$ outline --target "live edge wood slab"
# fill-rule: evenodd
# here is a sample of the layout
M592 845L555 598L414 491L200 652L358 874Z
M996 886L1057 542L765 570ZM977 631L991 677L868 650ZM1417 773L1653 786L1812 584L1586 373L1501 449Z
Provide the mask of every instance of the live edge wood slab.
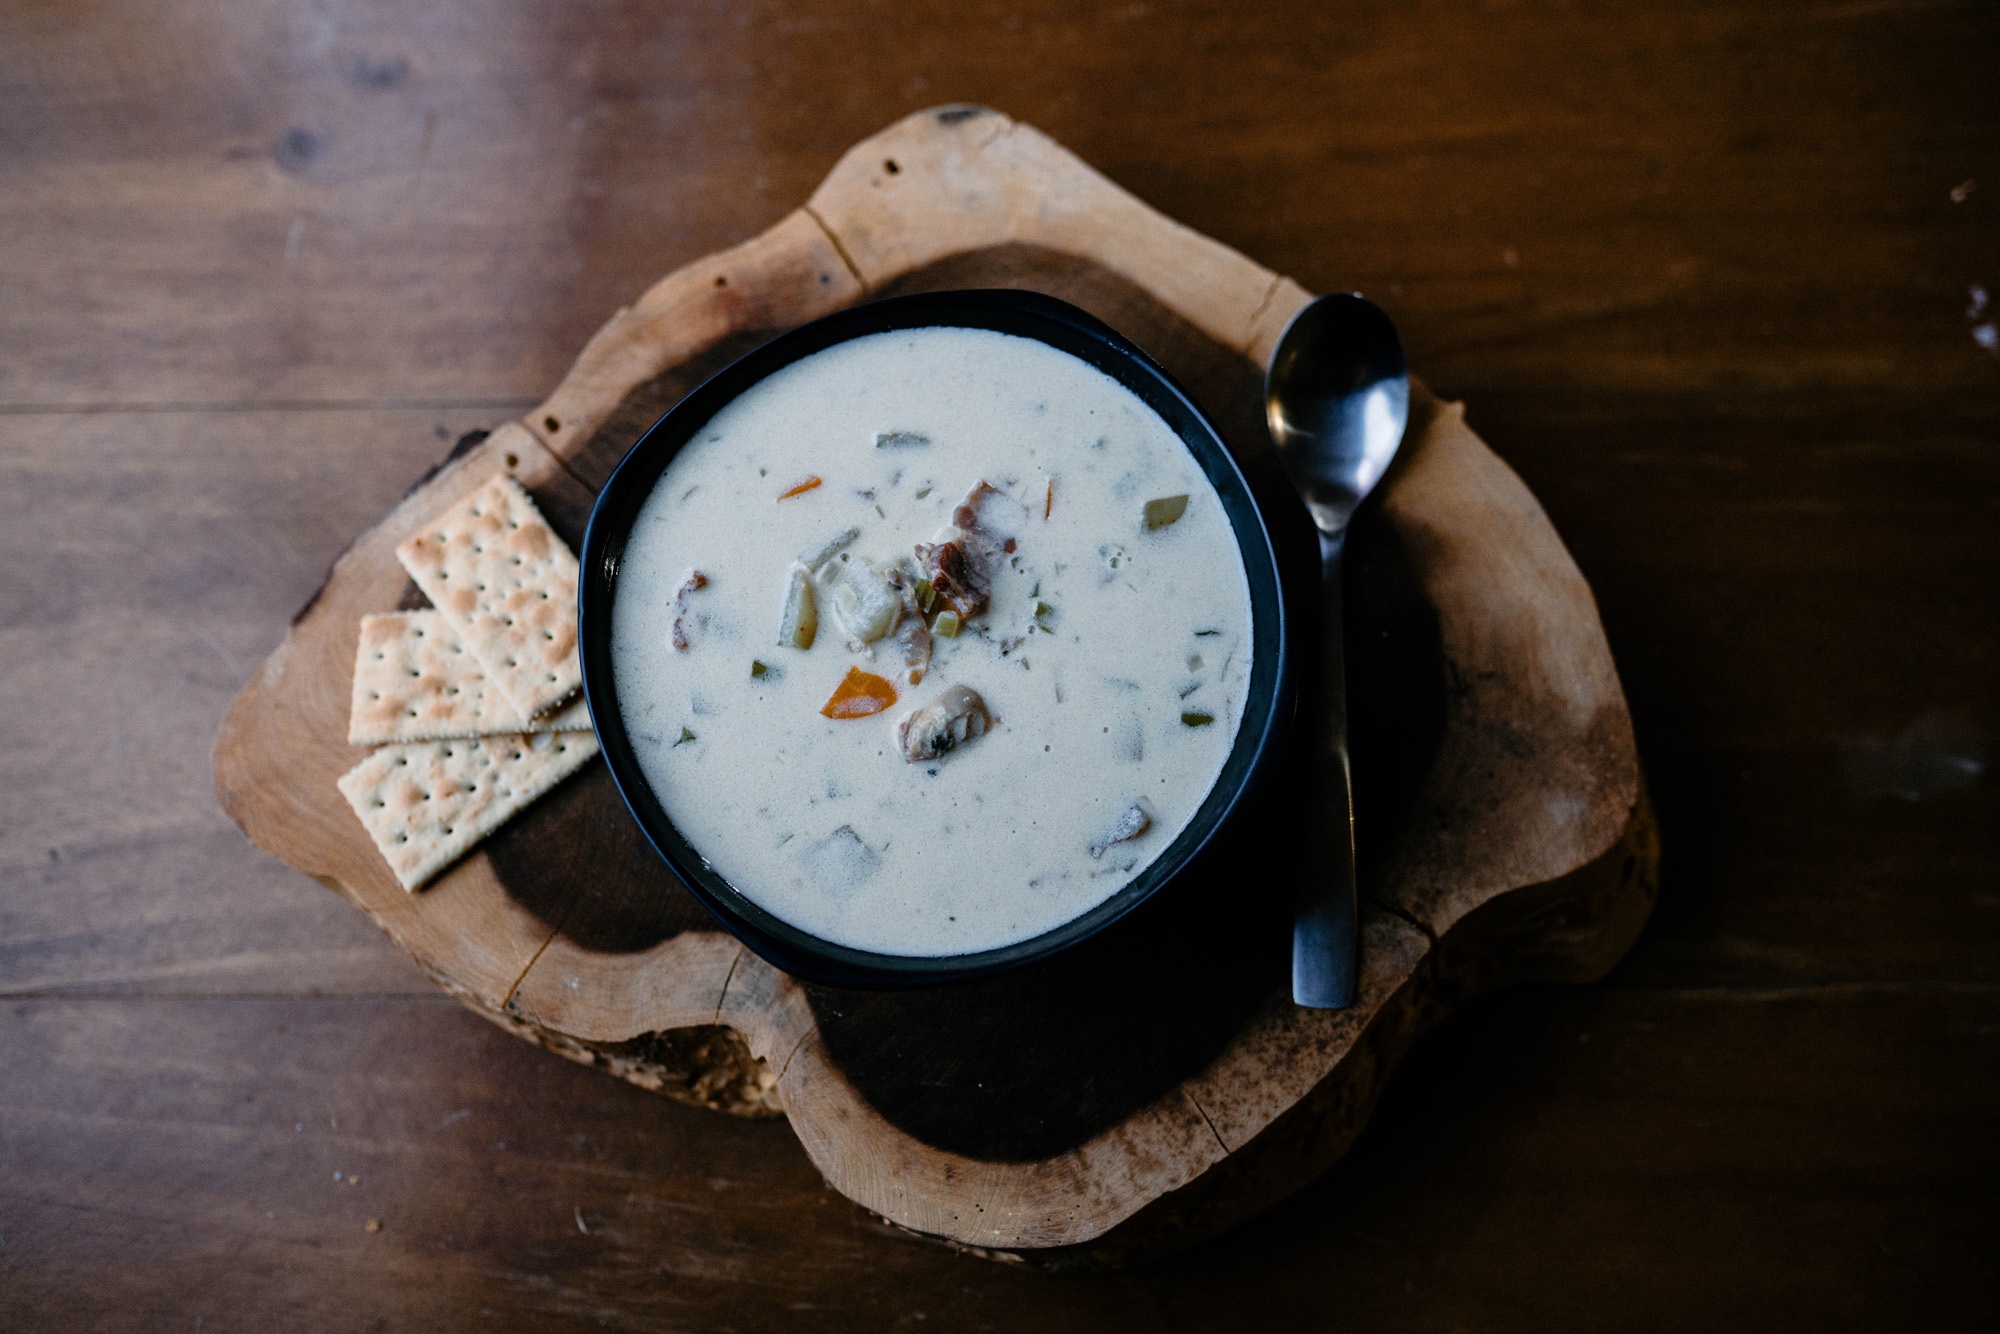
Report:
M1404 453L1353 534L1348 647L1364 901L1361 1001L1345 1013L1300 1011L1288 1001L1288 914L1304 839L1286 771L1264 791L1219 874L1165 895L1129 925L1038 969L937 993L848 993L798 984L722 934L649 852L596 762L417 895L400 889L334 786L363 752L344 743L349 684L360 616L416 601L393 548L418 525L499 470L513 472L576 546L596 487L648 424L706 375L774 333L867 298L937 288L1017 285L1049 292L1095 312L1166 364L1217 421L1267 506L1301 616L1311 615L1312 536L1274 469L1258 406L1262 369L1304 289L1149 209L1032 128L980 107L919 112L849 151L807 204L753 240L672 273L602 327L546 404L451 458L348 551L227 716L214 753L220 802L254 842L345 895L467 1007L554 1051L675 1097L746 1116L782 1112L831 1185L896 1225L982 1253L1057 1266L1130 1264L1211 1234L1299 1188L1346 1151L1400 1055L1427 1026L1477 992L1518 981L1594 981L1622 956L1652 910L1658 853L1626 705L1590 591L1533 496L1466 426L1461 409L1417 389Z

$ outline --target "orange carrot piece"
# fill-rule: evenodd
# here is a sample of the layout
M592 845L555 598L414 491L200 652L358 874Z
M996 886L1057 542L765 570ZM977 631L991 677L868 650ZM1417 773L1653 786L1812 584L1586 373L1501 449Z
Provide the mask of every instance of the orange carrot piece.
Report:
M776 498L780 501L800 495L822 485L822 479L816 475L812 475L796 485L784 491Z
M820 711L825 717L836 719L852 719L871 716L888 708L896 702L897 694L891 683L882 677L852 667Z

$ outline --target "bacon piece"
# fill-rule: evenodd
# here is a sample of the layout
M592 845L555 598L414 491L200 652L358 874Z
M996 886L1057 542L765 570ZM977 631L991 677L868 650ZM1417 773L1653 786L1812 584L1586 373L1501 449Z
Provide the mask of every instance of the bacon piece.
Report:
M981 544L1001 548L1010 542L1029 517L1027 507L982 479L973 486L952 513L951 523L965 534L984 539Z
M671 629L671 639L674 650L686 652L691 645L686 634L685 619L688 613L688 599L691 594L705 587L709 581L700 571L691 569L677 590L674 603L675 613Z
M917 553L936 595L963 620L976 616L986 608L990 594L987 579L958 540L950 540L927 547L918 546Z

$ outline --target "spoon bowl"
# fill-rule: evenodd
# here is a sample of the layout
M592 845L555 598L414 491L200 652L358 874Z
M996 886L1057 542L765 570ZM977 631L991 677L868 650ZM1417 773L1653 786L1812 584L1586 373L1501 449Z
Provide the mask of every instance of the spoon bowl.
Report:
M1300 310L1282 334L1266 379L1266 417L1281 463L1323 535L1342 532L1356 507L1380 480L1400 444L1408 420L1409 384L1401 343L1394 324L1382 309L1356 293L1333 293L1318 298Z

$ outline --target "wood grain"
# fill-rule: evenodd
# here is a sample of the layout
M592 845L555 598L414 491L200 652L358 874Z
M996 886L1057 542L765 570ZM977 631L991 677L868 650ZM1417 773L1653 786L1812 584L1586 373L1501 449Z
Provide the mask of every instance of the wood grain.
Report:
M1518 5L998 5L496 6L117 3L0 11L0 404L0 569L0 657L17 706L0 712L0 751L37 777L0 786L0 1153L0 1311L27 1327L383 1327L880 1328L1165 1329L1324 1321L1329 1301L1369 1328L1598 1329L1645 1315L1656 1328L1982 1327L2000 1313L1987 1126L2000 1112L1993 1017L1995 784L1941 785L1939 765L1995 738L2000 380L1965 316L1972 283L1995 289L1999 152L1986 102L2000 29L1980 6L1774 4L1584 10ZM1481 1002L1414 1047L1357 1147L1317 1187L1170 1265L1108 1280L1048 1279L899 1242L826 1193L784 1129L718 1119L547 1058L459 1012L337 898L245 845L209 800L208 751L241 664L255 665L340 551L458 438L542 400L593 330L663 273L762 230L807 196L848 145L917 105L989 102L1041 128L1159 209L1314 288L1358 286L1390 304L1418 363L1544 504L1600 602L1667 835L1662 903L1634 953L1607 984ZM344 1201L387 1188L403 1200L372 1238ZM1883 758L1924 780L1907 799L1883 783Z

